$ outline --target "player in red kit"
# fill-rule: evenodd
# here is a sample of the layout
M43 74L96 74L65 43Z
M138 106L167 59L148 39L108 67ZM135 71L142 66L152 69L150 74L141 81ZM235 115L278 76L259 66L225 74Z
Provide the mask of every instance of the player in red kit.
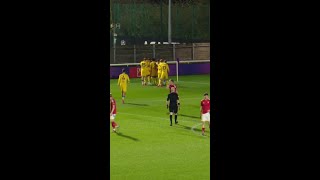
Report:
M202 128L202 135L204 135L205 131L205 122L208 122L209 126L210 129L210 100L208 94L209 93L205 93L204 95L204 99L202 100L201 101L201 105L200 110L201 114Z
M115 122L116 110L116 102L114 98L113 99L111 92L110 95L110 120L113 130L113 132L116 132L116 129L120 128L119 127L117 123Z
M174 92L178 94L177 87L174 83L174 80L170 79L169 82L169 84L167 88L168 88L170 93L171 93L171 88L174 88Z

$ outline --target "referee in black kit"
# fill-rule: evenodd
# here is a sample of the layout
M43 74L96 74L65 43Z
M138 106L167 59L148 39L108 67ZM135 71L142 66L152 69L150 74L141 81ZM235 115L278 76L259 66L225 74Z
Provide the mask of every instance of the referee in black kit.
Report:
M172 126L172 116L174 112L175 115L175 124L177 124L178 123L177 118L178 107L180 110L180 104L178 95L175 91L174 87L171 88L171 93L168 95L167 100L167 110L169 107L170 117L170 126Z

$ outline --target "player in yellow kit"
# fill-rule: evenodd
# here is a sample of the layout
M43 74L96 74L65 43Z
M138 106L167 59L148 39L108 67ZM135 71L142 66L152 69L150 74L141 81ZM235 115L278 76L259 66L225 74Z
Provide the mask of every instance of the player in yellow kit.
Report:
M142 85L146 85L146 73L147 75L146 70L146 66L147 66L146 62L146 58L145 58L140 62L141 72L141 81Z
M161 82L165 83L162 85L166 86L166 81L168 80L168 76L169 72L170 72L169 67L166 60L164 60L162 67L161 65L162 70L161 77L160 76Z
M161 87L162 82L161 84L162 81L161 80L162 69L163 61L164 60L160 59L158 65L158 85L156 86Z
M146 61L146 81L148 82L145 82L149 85L150 85L150 81L151 71L151 67L150 62L151 64L150 58L147 58Z
M130 80L128 75L126 74L125 69L122 69L122 74L119 75L118 84L119 87L120 85L120 88L122 96L122 103L124 103L124 99L126 95L128 83L130 83Z
M158 71L156 62L154 58L153 58L150 64L151 68L151 78L152 84L156 85L157 83L157 71Z

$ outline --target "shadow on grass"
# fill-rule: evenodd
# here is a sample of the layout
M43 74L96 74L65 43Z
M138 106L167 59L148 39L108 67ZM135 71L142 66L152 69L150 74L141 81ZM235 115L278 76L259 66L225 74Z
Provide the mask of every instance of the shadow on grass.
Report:
M189 130L192 130L192 127L187 126L179 124L176 125L183 127L182 128ZM203 132L201 131L203 130L199 129L194 128L193 130L199 132Z
M193 116L182 114L178 114L183 117L187 117L191 118L200 119L202 117L198 116Z
M150 106L148 104L144 104L132 103L124 103L126 104L140 106Z
M122 137L130 139L134 141L139 141L139 139L126 135L125 135L121 133L117 133L117 135Z

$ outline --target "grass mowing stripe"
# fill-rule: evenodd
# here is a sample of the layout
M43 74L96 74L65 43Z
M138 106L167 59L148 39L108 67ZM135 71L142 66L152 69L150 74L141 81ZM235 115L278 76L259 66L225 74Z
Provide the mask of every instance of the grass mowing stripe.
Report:
M201 132L202 130L195 127L202 125L202 123L194 125L194 126L188 128L184 128L187 126L180 124L182 123L180 123L176 125L173 121L173 126L171 127L169 127L169 121L170 120L166 119L164 120L168 120L165 124L155 124L151 123L149 124L145 122L136 122L136 120L140 120L138 119L125 119L128 120L135 121L132 125L135 126L139 126L137 127L143 126L147 124L148 124L148 128L158 128L158 127L162 128L166 128L179 129L184 130L189 132L193 132L193 133L202 137L211 137L209 136L202 136L202 134L200 133L196 133L195 131ZM112 129L110 129L110 132L113 133ZM208 133L210 133L210 131L205 131ZM121 128L120 131L118 132L121 132ZM151 126L149 125L152 124Z
M166 96L162 99L150 99L150 100L146 98L142 100L140 99L142 98L138 99L132 99L128 98L124 101L126 102L125 104L129 102L139 102L143 103L152 102L164 102L162 101L166 102ZM194 98L181 98L180 101L189 100L193 100L198 99L200 104L201 98L196 98L192 97Z

